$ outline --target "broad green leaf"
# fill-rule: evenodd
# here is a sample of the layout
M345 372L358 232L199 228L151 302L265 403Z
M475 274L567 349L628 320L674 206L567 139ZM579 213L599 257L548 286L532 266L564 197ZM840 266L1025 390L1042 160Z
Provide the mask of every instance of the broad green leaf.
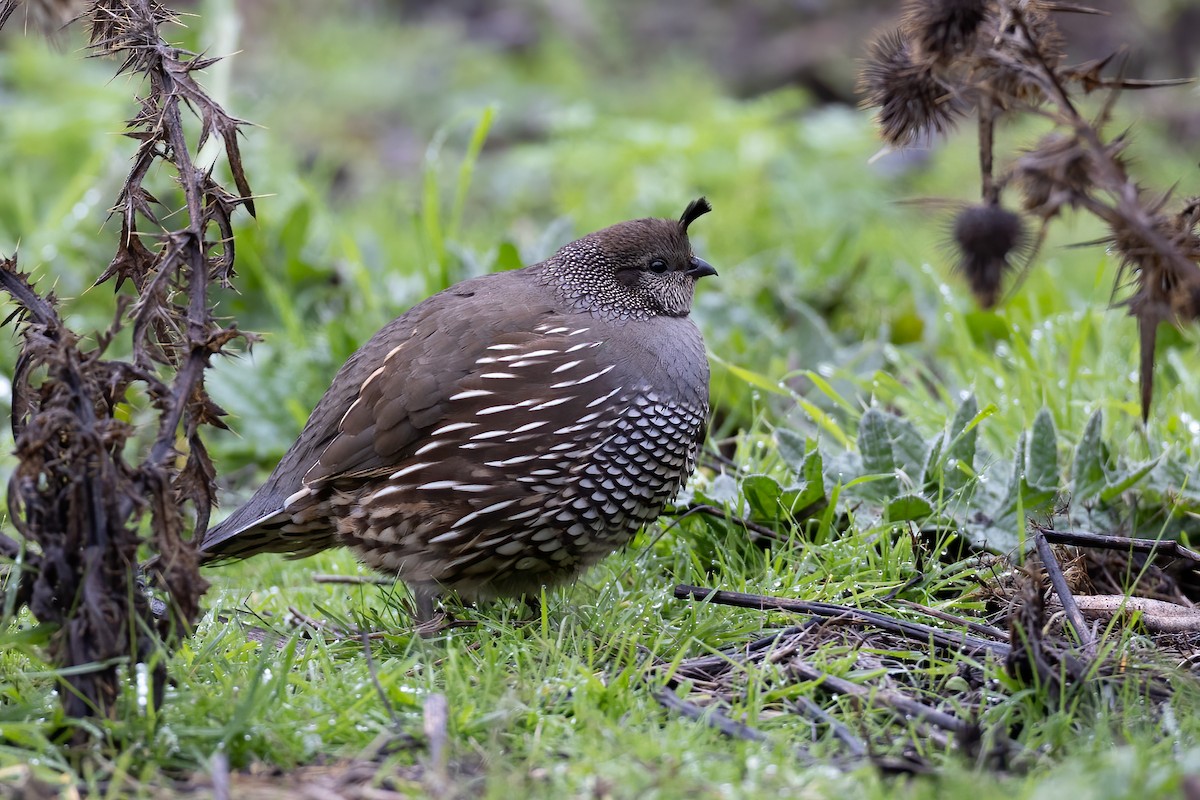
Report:
M806 438L791 430L779 428L774 432L780 456L787 465L796 473L801 473L806 462L809 449L809 444Z
M1097 409L1089 418L1075 454L1072 471L1072 501L1077 502L1085 502L1095 499L1107 484L1107 479L1105 467L1107 456L1101 437L1103 416L1102 409Z
M806 455L800 474L803 479L807 482L816 484L822 487L822 494L824 493L823 486L824 479L823 466L823 459L819 449L814 446Z
M750 507L751 513L756 516L774 519L780 515L780 500L782 489L777 481L769 475L749 475L742 480L741 485L742 493Z
M1058 495L1057 491L1046 489L1041 489L1026 486L1022 495L1022 506L1028 515L1040 509L1044 509L1053 502Z
M892 444L894 460L897 468L905 473L914 482L919 479L922 466L926 459L926 442L914 425L907 420L894 415L886 415L888 433Z
M844 486L849 482L864 474L863 462L861 456L857 451L834 448L830 448L829 452L823 456L825 476L831 488Z
M1152 460L1139 465L1123 475L1112 476L1109 483L1100 493L1100 499L1106 503L1111 502L1140 481L1153 470L1161 460L1161 456Z
M962 528L963 535L977 548L999 553L1015 551L1021 545L1021 532L1025 524L1025 512L1022 495L1026 447L1026 435L1023 431L1018 438L1015 452L1005 487L999 491L992 490L990 482L982 484L987 491L974 494L974 502L981 502L985 497L998 498L988 512L977 507L968 513ZM1003 462L997 462L980 475L980 481L998 477L996 473L1001 470Z
M1011 514L1019 502L1022 488L1022 477L1024 468L1026 445L1026 434L1023 430L1018 437L1012 468L1001 500L992 513L992 517L996 518Z
M944 493L952 493L964 487L975 475L975 461L977 445L977 434L976 427L979 421L993 413L996 407L990 406L981 413L974 395L969 395L959 406L946 431L942 432L930 442L922 473L922 485L928 497L935 497Z
M741 485L742 493L750 508L752 515L759 518L773 520L784 518L805 510L814 511L824 499L824 488L819 472L820 468L819 455L814 451L811 458L815 460L815 466L818 471L816 480L784 489L773 477L766 475L751 475L743 479Z
M858 446L862 459L864 473L881 477L870 484L872 493L876 495L895 495L898 491L898 482L895 474L897 469L887 415L879 409L872 407L864 413L859 423Z
M737 481L726 473L718 474L703 492L703 496L713 503L719 505L735 504L739 497Z
M977 426L979 421L994 412L994 406L990 406L982 412L979 411L976 397L971 393L962 403L957 410L951 422L948 434L949 442L945 449L944 464L944 479L946 488L951 491L959 489L965 485L975 473L975 459L977 447Z
M784 489L780 497L780 506L787 513L794 516L804 512L806 517L825 507L826 503L824 488L818 483L805 483Z
M1048 409L1044 408L1036 415L1028 441L1028 449L1025 473L1025 482L1028 487L1044 492L1056 493L1059 487L1057 452L1057 437L1052 415Z
M1056 489L1030 485L1026 478L1027 462L1027 436L1023 431L1018 440L1016 452L1012 463L1012 467L1002 500L994 508L991 517L997 520L1016 514L1025 515L1052 501L1057 493Z
M1169 497L1185 509L1200 512L1200 464L1175 450L1165 452L1160 458L1159 467L1152 471L1147 485L1143 487L1143 491L1151 490L1161 497Z
M884 509L884 519L891 522L914 521L920 521L932 516L934 509L930 502L922 496L914 494L904 494L887 503Z
M807 455L800 471L802 482L784 489L780 501L789 513L799 512L825 499L826 495L824 483L823 460L819 451L814 447Z
M873 486L872 492L875 496L896 494L900 491L899 474L907 475L914 484L920 479L922 467L925 460L926 445L916 428L908 421L871 407L864 414L859 423L859 446L865 472L889 477Z
M943 469L942 448L944 437L940 434L932 439L921 475L921 485L929 496L936 497L941 494L940 488L943 478Z

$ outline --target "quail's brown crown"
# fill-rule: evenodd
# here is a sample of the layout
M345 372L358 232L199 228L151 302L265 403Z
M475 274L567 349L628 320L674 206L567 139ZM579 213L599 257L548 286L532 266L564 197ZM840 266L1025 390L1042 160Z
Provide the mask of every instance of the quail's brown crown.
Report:
M626 221L587 235L562 247L552 258L540 265L543 280L554 284L565 301L577 309L612 318L644 318L656 315L685 316L690 312L696 279L716 273L706 262L696 258L687 234L689 223L712 208L703 197L689 205L679 220L648 218Z

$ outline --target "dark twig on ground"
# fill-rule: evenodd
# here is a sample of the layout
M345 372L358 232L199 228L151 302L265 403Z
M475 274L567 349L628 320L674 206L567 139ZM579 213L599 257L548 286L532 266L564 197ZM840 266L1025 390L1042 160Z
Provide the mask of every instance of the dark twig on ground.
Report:
M859 757L864 757L868 755L869 751L866 743L807 696L800 696L793 703L793 708L797 714L818 723L828 726L831 732L843 745L852 756Z
M393 579L371 576L319 574L311 575L311 580L315 583L322 584L365 585L384 586L389 587L396 585L397 581Z
M1010 648L1006 643L988 640L967 634L940 629L905 620L899 620L877 613L831 603L815 602L717 590L679 584L673 591L677 599L695 599L717 604L764 610L775 610L809 614L825 618L835 618L872 625L910 640L924 643L929 642L952 650L970 652L986 651L1000 657L1006 657Z
M768 737L760 731L730 718L719 709L714 707L703 707L683 699L668 687L654 693L655 699L665 708L680 713L689 718L701 721L729 737L758 742L768 741Z
M830 674L803 660L793 658L787 667L803 680L814 681L825 692L852 697L869 704L889 709L903 717L930 723L953 733L966 734L970 728L969 724L951 714L939 710L897 692L877 690L873 687L861 685Z
M704 721L731 736L759 740L767 735L728 718L721 708L735 705L742 693L738 688L741 676L757 666L768 681L784 679L813 683L813 689L833 698L849 698L856 707L873 707L911 721L898 740L893 730L885 747L894 751L898 746L904 754L901 758L878 756L872 752L872 745L854 733L812 699L791 689L788 701L779 708L826 727L845 755L822 761L845 769L866 760L887 771L920 772L929 766L917 755L923 748L912 737L923 739L944 748L959 740L969 747L982 737L977 725L910 695L899 686L907 680L857 683L826 671L811 658L826 642L842 641L853 650L864 647L857 669L874 670L875 657L865 653L872 648L898 653L904 649L903 640L951 650L954 654L983 651L995 656L1006 656L1008 647L961 637L935 642L942 631L834 604L814 603L681 586L675 591L680 598L700 597L712 602L758 609L801 611L817 617L808 623L780 630L742 646L660 667L671 670L670 688L657 698L664 706ZM1019 749L1005 735L993 736L1006 754ZM676 692L680 686L688 686L689 694L681 698ZM903 670L888 670L888 675L901 675Z
M964 627L981 636L1001 640L1006 638L1007 634L998 628L958 616L915 602L901 599L896 601L901 605L915 610L927 615Z
M1035 546L1051 584L1062 605L1068 621L1088 658L1094 658L1096 651L1096 643L1091 631L1077 605L1052 549L1042 531L1035 528L1033 534Z
M1066 531L1035 525L1035 529L1043 535L1048 542L1083 547L1097 548L1125 552L1140 553L1184 559L1200 566L1200 553L1173 540L1141 539L1082 531Z

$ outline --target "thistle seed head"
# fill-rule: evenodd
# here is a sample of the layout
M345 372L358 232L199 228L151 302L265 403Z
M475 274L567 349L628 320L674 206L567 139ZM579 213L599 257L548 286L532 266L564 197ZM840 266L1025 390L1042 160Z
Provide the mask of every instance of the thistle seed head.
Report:
M947 62L974 47L976 35L988 11L988 2L984 0L907 0L903 28L920 56L942 63Z
M952 129L965 110L964 104L952 87L936 75L932 64L915 61L911 42L899 32L891 31L882 35L873 42L862 70L858 89L863 96L863 108L878 107L877 122L882 138L894 146L904 146L927 134L943 134Z
M962 272L978 302L985 308L991 308L997 303L1004 276L1012 269L1012 258L1022 250L1027 240L1024 223L1017 214L998 205L968 206L959 212L953 222L953 238L958 254L957 269Z

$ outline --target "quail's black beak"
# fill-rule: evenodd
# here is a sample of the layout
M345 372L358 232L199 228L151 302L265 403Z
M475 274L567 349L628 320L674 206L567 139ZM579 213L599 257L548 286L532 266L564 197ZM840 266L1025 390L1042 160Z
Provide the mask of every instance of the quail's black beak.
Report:
M708 276L715 276L718 274L716 269L704 260L692 256L690 269L686 270L685 274L696 279Z

